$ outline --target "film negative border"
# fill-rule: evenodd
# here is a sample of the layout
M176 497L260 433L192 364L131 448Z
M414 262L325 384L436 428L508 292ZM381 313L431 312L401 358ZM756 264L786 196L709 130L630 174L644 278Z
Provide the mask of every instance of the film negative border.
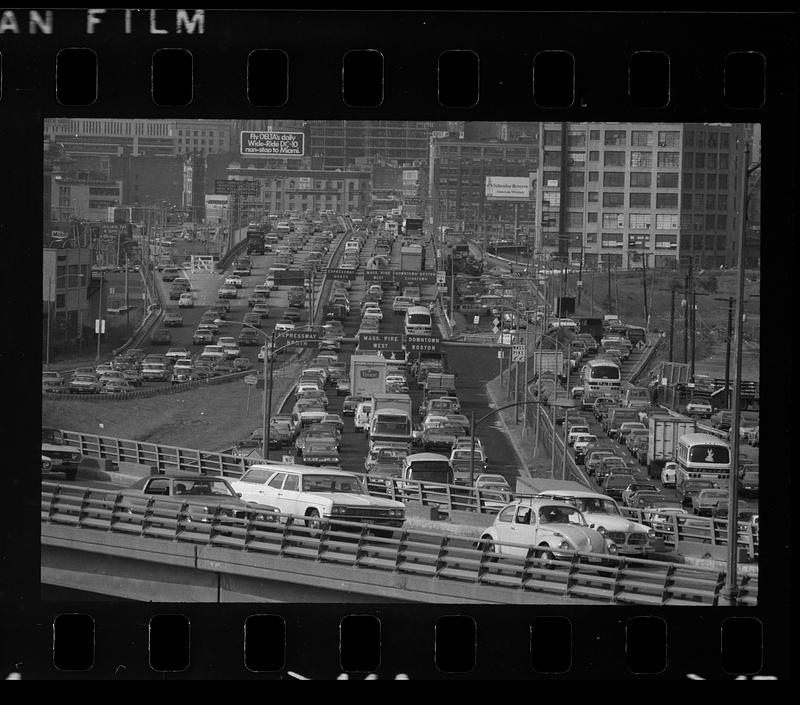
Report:
M765 155L776 155L764 177L764 230L793 232L796 192L797 48L795 15L695 13L547 13L416 13L204 11L202 34L195 10L188 10L182 26L177 10L133 12L127 34L125 12L110 9L90 20L86 10L39 10L42 26L23 9L0 15L0 161L13 175L13 188L4 189L0 229L6 236L8 260L38 266L38 250L17 234L31 231L41 214L42 117L137 117L361 119L720 121L763 123ZM39 581L38 475L23 462L10 468L9 495L17 497L3 526L3 566L0 642L2 668L28 679L294 678L331 679L344 671L356 680L371 672L386 680L403 673L412 679L650 678L654 679L784 677L789 675L789 484L781 477L766 478L763 560L758 608L675 609L545 605L538 607L464 605L160 604L70 600L42 602ZM154 53L167 48L190 52L192 80L175 105L155 105L151 74ZM247 669L244 625L260 614L282 619L285 650L275 649L260 662L276 670ZM658 673L632 669L624 645L637 629L635 618L649 619L646 635L666 633L666 667ZM247 70L252 52L265 49L283 52L287 72L285 88L258 97L248 92ZM532 666L541 645L530 635L537 619L569 620L569 658L552 658L549 672ZM371 618L351 629L367 643L380 642L379 660L339 649L343 620L356 615L379 618L379 634ZM85 106L60 104L55 70L91 71L91 52L96 56L95 99L85 83L61 100L87 102ZM762 262L777 290L790 291L787 247L765 247ZM6 301L15 321L26 309L24 264L6 280ZM20 439L35 454L36 423L29 413L4 422L7 439ZM37 355L26 355L12 381L9 398L23 400L29 392L23 382L41 371ZM661 75L662 88L633 105L628 90L639 71ZM777 390L765 407L775 441L791 433ZM779 345L786 332L779 306L765 311L766 345ZM761 658L733 659L730 643L748 643L762 638ZM746 65L737 69L747 76L763 56L764 73L738 83L726 72L743 52ZM536 58L554 72L539 86L547 97L537 101ZM370 51L369 64L347 68L348 51ZM155 656L149 647L153 628L167 639ZM40 328L25 321L24 340L39 340ZM555 621L548 638L563 647L565 637ZM451 644L444 662L436 659L437 627L440 644ZM382 91L357 85L367 75L373 83L382 74ZM436 78L444 74L459 79L442 93ZM767 443L767 460L782 468L787 465ZM53 624L60 620L68 640L54 640ZM67 666L93 664L88 670L57 669L54 659ZM356 70L356 88L348 87L348 70ZM573 91L563 86L573 65ZM59 54L68 49L90 49L79 55ZM81 638L93 634L91 654ZM265 622L280 633L280 622Z

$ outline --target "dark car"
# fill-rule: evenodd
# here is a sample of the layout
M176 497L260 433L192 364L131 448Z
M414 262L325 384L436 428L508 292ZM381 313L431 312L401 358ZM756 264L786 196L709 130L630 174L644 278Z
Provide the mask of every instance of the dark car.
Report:
M185 473L169 473L146 477L120 492L122 506L137 514L146 510L150 499L155 499L166 504L172 504L185 515L186 521L211 522L216 515L242 519L253 519L277 523L279 510L274 507L242 501L225 478ZM151 526L159 521L157 511L148 518ZM174 529L175 515L164 519L166 525L171 524Z
M354 416L358 405L360 403L366 399L362 396L356 395L350 395L345 397L341 412L343 416Z
M261 316L257 313L246 313L242 319L242 323L247 324L253 326L257 328L261 328L262 324Z
M150 343L154 345L169 345L171 342L171 337L170 332L165 329L157 329L151 334L150 339Z
M302 316L298 311L292 310L287 310L284 314L282 322L287 322L296 323L301 320Z
M421 437L421 443L423 448L426 452L435 449L445 449L450 451L455 440L459 435L464 435L463 430L458 427L447 425L440 425L423 430Z
M250 359L245 357L238 357L233 360L233 366L236 371L242 371L250 369L252 366Z
M230 374L237 371L236 370L233 363L231 360L219 360L214 366L214 372L218 375L225 375Z
M745 497L752 497L757 498L759 491L759 473L757 467L756 469L744 468L740 475L738 487L740 496Z
M269 444L270 448L279 448L292 445L295 440L295 431L291 424L287 421L282 421L270 426L270 435Z
M256 346L260 344L261 340L259 334L255 331L246 329L241 331L238 337L238 342L239 346Z
M618 501L622 501L622 493L628 486L636 480L633 475L620 473L607 476L601 486L604 494L609 496Z
M166 313L164 316L162 321L164 326L171 327L183 327L183 316L179 313Z
M700 479L696 480L687 480L677 485L676 490L679 498L683 506L688 506L692 505L692 498L700 493L703 489L711 489L715 488L715 483L710 480L705 480Z
M320 439L314 438L306 443L301 451L302 463L306 465L319 466L338 466L340 461L339 453L334 442L329 439Z

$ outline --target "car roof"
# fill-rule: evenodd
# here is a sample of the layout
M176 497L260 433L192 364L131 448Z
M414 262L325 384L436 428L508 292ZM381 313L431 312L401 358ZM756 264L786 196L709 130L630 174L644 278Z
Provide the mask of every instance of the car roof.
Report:
M433 460L449 462L449 458L445 455L432 453L417 453L413 454L409 454L406 458L406 461L410 463L418 461L429 461Z
M304 465L292 463L279 463L259 463L248 466L248 471L255 468L278 472L291 472L298 473L302 475L309 474L318 474L333 475L350 478L357 477L355 473L344 471Z

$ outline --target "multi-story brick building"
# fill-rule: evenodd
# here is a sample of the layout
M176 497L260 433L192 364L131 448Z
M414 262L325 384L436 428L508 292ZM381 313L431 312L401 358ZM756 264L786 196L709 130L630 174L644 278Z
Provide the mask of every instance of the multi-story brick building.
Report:
M676 267L682 262L707 267L733 264L739 227L737 220L736 171L739 166L735 156L745 140L743 126L724 124L634 123L541 123L541 166L538 197L541 210L541 228L537 233L537 250L547 255L582 263L589 268L611 265L618 268L647 267Z

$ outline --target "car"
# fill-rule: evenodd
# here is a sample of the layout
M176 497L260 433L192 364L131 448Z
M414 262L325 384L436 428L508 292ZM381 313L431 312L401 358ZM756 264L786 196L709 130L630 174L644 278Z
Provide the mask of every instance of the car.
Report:
M262 321L261 316L257 313L245 313L242 319L242 323L260 329L262 325Z
M574 423L569 425L569 430L567 436L567 444L571 447L579 435L591 434L590 426L578 423Z
M236 370L233 364L232 360L224 359L225 360L220 360L215 363L213 368L215 373L219 375L225 375L234 373Z
M42 463L42 470L49 472L64 472L67 480L73 480L76 478L78 469L83 459L83 456L78 448L66 444L63 439L51 438L51 442L47 442L43 436L41 447Z
M228 286L232 286L238 289L242 288L243 284L241 277L236 275L230 275L226 277L224 283L226 287Z
M357 475L346 472L298 465L266 464L255 464L250 467L239 480L232 483L234 491L241 494L243 500L267 503L278 507L281 512L304 517L307 526L314 529L320 528L320 521L325 519L374 524L386 527L398 528L403 526L405 519L405 506L402 502L369 495Z
M101 392L101 385L96 375L88 375L74 373L68 385L69 392L82 394L87 393L92 394Z
M137 367L132 367L127 369L123 370L123 375L125 380L131 385L135 387L139 387L142 386L143 381L141 373Z
M624 516L615 500L610 496L590 491L553 489L540 492L537 497L567 502L579 510L589 525L615 544L619 555L644 555L663 550L663 542L656 539L656 533L651 527Z
M238 357L233 360L233 364L235 371L244 371L250 369L252 366L250 359L245 357Z
M708 402L702 401L691 401L686 404L686 415L695 416L699 418L710 418L713 412L712 406Z
M315 466L338 467L340 462L340 458L336 442L329 438L321 438L313 437L306 440L301 450L301 460L304 465Z
M165 361L169 363L174 363L178 360L190 358L191 356L188 350L184 345L180 347L170 347L164 356Z
M270 425L270 435L269 442L270 448L279 448L292 445L296 439L296 430L293 424L284 420Z
M629 504L635 494L641 491L646 491L661 492L661 491L657 484L649 481L642 481L640 482L634 482L629 484L622 492L622 501L625 506L630 506Z
M144 512L153 499L171 505L191 522L209 523L217 516L277 523L279 509L262 501L258 503L241 499L230 483L225 478L175 472L148 476L110 496L124 514L124 510ZM160 521L158 511L149 516L150 527L163 521L167 527L170 523L174 532L175 515Z
M252 309L253 313L258 315L261 318L268 318L270 310L268 304L259 302L254 305Z
M192 345L210 344L214 343L213 342L214 336L212 331L207 329L202 329L198 328L194 333L192 337Z
M257 285L253 290L253 295L262 295L266 299L270 297L270 288L263 284L261 285Z
M665 497L661 491L646 490L642 490L634 493L631 497L628 505L630 508L639 509L645 508L656 505L664 501Z
M341 414L344 416L354 416L357 407L359 403L364 400L364 396L354 395L347 395L343 401Z
M229 299L225 298L218 298L212 307L213 310L218 310L218 307L224 310L229 313L231 309L231 304Z
M527 498L514 501L499 511L492 525L481 532L480 545L484 550L496 555L526 558L530 553L529 548L536 548L537 558L545 561L568 560L573 553L594 555L584 556L586 560L599 561L604 556L617 554L616 544L591 527L577 508L565 502L549 499Z
M341 434L344 430L344 420L340 415L336 414L326 414L321 420L320 425L330 424L336 428Z
M240 347L249 346L257 346L261 341L261 337L256 331L244 329L240 333L237 340Z
M710 416L710 425L714 428L721 431L726 431L730 430L733 414L731 410L720 410Z
M217 341L216 345L222 347L224 350L225 356L230 359L234 359L239 356L239 347L235 337L231 336L220 336Z
M220 298L227 299L238 298L238 291L236 287L232 285L224 284L218 291L218 295Z
M194 366L194 370L193 372L196 379L206 379L210 378L214 376L214 370L212 365L203 363L199 363Z
M620 424L617 439L620 444L626 445L628 437L634 430L641 430L646 432L648 430L644 423L638 422L624 422Z
M426 453L434 449L443 449L451 452L455 438L460 435L466 435L461 428L443 423L440 425L432 425L423 429L420 440L423 448Z
M738 490L739 496L747 498L752 497L757 498L759 493L759 475L758 468L750 468L744 467L739 476Z
M748 430L746 442L747 440L748 445L755 447L759 447L759 427L757 424L755 427Z
M194 381L197 377L194 370L193 364L191 368L173 368L171 379L171 384L176 384Z
M665 463L664 468L662 469L660 478L663 486L666 487L675 488L677 483L677 475L678 467L676 462L671 461Z
M179 308L192 308L194 305L194 299L191 293L184 292L180 296L178 300L178 304Z
M150 345L169 345L171 342L171 336L169 331L164 328L160 329L157 329L151 333L150 340Z
M693 514L703 516L713 516L715 511L718 507L728 503L729 493L728 489L716 488L702 489L691 497L691 501Z
M615 455L602 457L595 467L594 474L599 482L605 477L610 474L612 468L618 468L622 470L627 470L629 469L624 459Z
M383 316L382 312L379 306L375 305L367 305L362 312L362 320L369 317L373 317L380 321L382 320Z
M759 426L759 413L750 411L741 411L739 425L740 429L739 434L739 438L742 443L747 442L748 434Z
M596 435L588 433L584 433L576 436L573 442L573 448L575 460L576 463L580 464L584 462L587 453L591 449L596 447L599 441Z
M293 408L293 412L299 416L301 424L306 425L320 422L327 413L321 399L314 399L306 398L296 401Z
M699 479L694 480L687 480L676 485L676 491L678 498L681 502L682 506L692 506L693 502L693 498L703 490L716 488L716 484L712 480Z
M487 469L487 460L483 448L475 447L472 465L470 462L470 458L473 454L470 448L452 448L451 444L450 464L453 471L454 479L454 484L470 484L471 479L474 483L474 477L478 474L484 474Z
M65 381L63 376L58 371L42 371L42 392L61 392L65 390Z
M282 321L277 323L276 324L274 330L276 335L289 331L294 330L295 326L293 322L289 321Z
M148 362L143 362L141 370L142 379L145 381L166 382L170 376L166 363Z
M289 309L285 311L283 315L283 322L297 323L302 319L302 315L298 311Z

